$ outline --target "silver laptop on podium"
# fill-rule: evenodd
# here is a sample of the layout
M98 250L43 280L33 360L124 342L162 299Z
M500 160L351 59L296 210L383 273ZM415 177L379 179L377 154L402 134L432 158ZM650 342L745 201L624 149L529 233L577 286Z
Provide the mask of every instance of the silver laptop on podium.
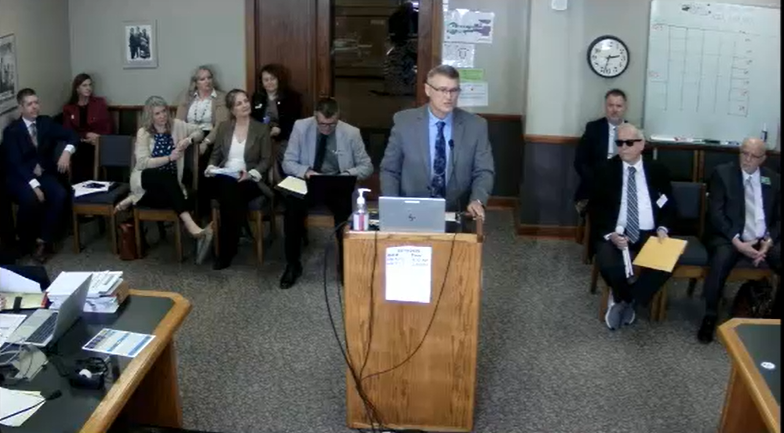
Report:
M445 232L445 200L436 198L422 198L388 197L381 196L379 200L379 224L381 232L417 232L440 233Z
M39 309L32 314L16 329L7 342L13 344L27 344L39 347L45 347L51 343L56 342L81 316L87 296L92 276L88 276L62 303L59 310Z

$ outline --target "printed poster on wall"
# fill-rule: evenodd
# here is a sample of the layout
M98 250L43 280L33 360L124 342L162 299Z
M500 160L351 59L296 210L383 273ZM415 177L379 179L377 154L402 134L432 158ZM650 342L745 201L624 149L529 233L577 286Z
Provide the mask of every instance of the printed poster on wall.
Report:
M444 43L442 50L442 63L457 68L473 68L474 64L475 44L455 43Z
M467 43L481 43L488 44L492 43L492 35L494 24L494 13L490 12L485 12L473 11L465 9L454 9L446 12L444 18L444 43L458 42Z
M488 82L466 82L461 84L461 92L459 96L458 103L458 107L485 107L489 105L488 90Z

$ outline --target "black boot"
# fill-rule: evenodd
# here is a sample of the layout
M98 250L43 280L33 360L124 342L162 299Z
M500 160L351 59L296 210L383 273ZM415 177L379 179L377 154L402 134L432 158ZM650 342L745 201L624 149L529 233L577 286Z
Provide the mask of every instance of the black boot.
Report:
M703 320L700 328L698 332L698 339L701 343L708 344L712 342L714 338L714 332L716 327L717 317L710 315L706 315Z
M302 272L302 268L301 264L287 264L286 268L281 278L280 283L280 289L288 289L292 287L296 283L297 279L301 276Z

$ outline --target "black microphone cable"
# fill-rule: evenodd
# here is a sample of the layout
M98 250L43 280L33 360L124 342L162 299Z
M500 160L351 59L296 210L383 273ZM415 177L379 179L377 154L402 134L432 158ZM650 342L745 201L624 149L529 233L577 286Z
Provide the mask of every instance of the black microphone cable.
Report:
M345 362L354 381L356 391L363 403L367 417L371 427L371 431L375 433L379 428L383 428L383 422L379 414L377 409L365 392L359 375L351 360L347 337L345 318L343 314L343 331L345 343L341 342L330 304L328 291L327 278L328 261L330 248L333 242L328 241L324 251L323 276L323 287L328 316L333 333L340 349ZM343 221L332 232L330 236L330 240L342 230L350 221ZM338 297L341 313L343 313L343 304L339 280L337 285ZM371 281L371 289L375 271L375 259L374 262ZM370 341L366 350L365 363L369 353ZM374 249L377 249L377 245L374 245ZM369 329L370 336L372 331Z

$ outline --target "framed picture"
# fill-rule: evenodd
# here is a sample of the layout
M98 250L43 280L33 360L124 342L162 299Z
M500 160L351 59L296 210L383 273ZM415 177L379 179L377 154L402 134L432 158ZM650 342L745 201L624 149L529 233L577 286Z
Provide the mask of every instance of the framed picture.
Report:
M16 56L16 45L14 33L0 37L0 114L4 113L11 110L17 106L15 98L19 89Z
M122 40L123 64L125 69L140 68L157 68L158 64L157 41L156 21L127 21L123 23L123 36Z

